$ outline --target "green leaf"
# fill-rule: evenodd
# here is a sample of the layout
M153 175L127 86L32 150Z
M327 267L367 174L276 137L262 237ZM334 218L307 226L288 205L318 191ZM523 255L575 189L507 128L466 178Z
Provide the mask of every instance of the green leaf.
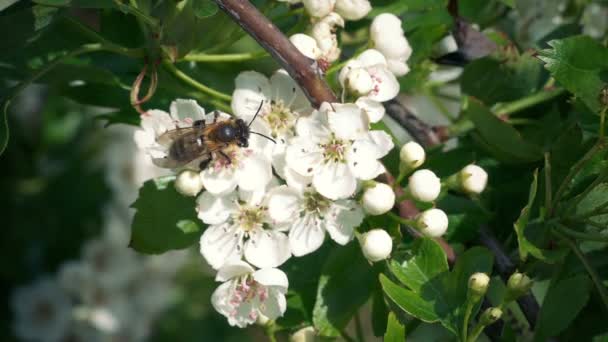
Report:
M375 286L375 276L377 272L372 268L362 254L359 245L355 242L343 247L334 249L325 263L323 267L317 290L317 297L313 312L313 324L321 336L339 336L341 331L351 319L353 314L369 299Z
M539 52L539 58L546 63L545 66L551 73L554 78L564 87L585 103L590 109L599 114L602 107L599 100L600 93L607 85L605 79L605 73L608 72L608 49L597 41L587 36L576 36L560 40L553 40L548 43L552 49L543 50Z
M158 254L173 250L186 248L196 243L200 239L202 225L196 216L193 199L179 194L171 184L164 187L157 187L155 180L148 180L140 190L138 199L130 206L136 210L133 220L130 246L140 253L153 254Z
M417 294L412 291L398 285L391 281L385 275L380 274L379 278L384 292L399 308L411 315L425 322L430 323L436 322L440 319L435 312L432 303L424 300Z
M215 15L218 11L219 10L217 6L213 1L209 0L196 0L193 5L193 9L196 17L199 18L203 18Z
M538 188L538 169L535 169L533 176L533 180L530 186L528 201L526 205L522 209L520 215L513 225L517 236L519 253L522 261L526 261L529 254L530 254L539 259L549 263L552 263L564 256L566 249L556 250L548 250L542 249L532 242L526 235L526 230L530 217L530 213L535 201Z
M598 214L594 215L588 219L598 225L604 225L608 227L608 183L601 183L592 190L580 201L576 207L575 214L574 216L580 216L585 215L593 211L599 211ZM600 216L599 212L603 212Z
M509 163L527 163L539 160L543 157L542 151L539 147L524 140L518 131L508 124L502 121L480 102L474 98L469 98L468 107L464 114L467 117L473 122L479 133L479 137L489 150L496 158Z
M400 342L404 341L405 337L405 327L399 322L397 318L392 311L388 316L388 320L386 329L386 333L384 336L384 342Z
M377 287L374 291L372 301L372 325L373 331L375 336L380 337L384 335L386 331L387 327L387 316L389 312L385 302L383 292L381 287L379 283Z
M114 1L110 0L33 0L33 2L41 5L52 6L59 6L64 7L71 6L69 7L88 8L116 8Z
M422 287L429 284L435 278L443 273L448 271L448 266L445 254L440 246L432 239L425 238L417 240L413 248L415 254L409 259L405 261L400 265L397 261L391 261L390 266L391 271L397 278L401 282L416 293L422 293ZM433 292L437 292L439 297L441 291L433 288Z
M547 341L549 337L557 336L569 326L578 315L589 299L590 291L590 283L588 279L584 274L574 277L562 280L550 287L544 299L540 310L534 338L535 341Z

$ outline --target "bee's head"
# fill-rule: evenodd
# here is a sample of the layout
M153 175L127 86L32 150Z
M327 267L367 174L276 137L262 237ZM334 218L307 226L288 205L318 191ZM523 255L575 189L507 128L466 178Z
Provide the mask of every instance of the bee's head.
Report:
M248 147L248 145L249 133L250 133L248 125L241 119L237 119L235 123L236 125L236 133L237 145L241 147Z

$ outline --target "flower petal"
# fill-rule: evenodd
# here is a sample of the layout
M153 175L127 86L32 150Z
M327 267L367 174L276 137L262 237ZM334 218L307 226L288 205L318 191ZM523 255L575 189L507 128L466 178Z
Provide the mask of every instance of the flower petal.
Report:
M333 200L348 197L352 195L356 189L357 182L348 165L344 163L340 163L328 162L330 163L323 164L319 170L317 170L313 177L313 185L316 191L328 198Z
M279 269L275 268L263 268L256 271L252 274L254 280L262 285L269 287L271 286L285 294L288 288L289 284L287 276L284 272Z
M285 70L279 68L270 79L271 97L275 102L281 101L284 105L301 115L308 115L312 110L310 102L306 97L304 93L294 80L289 75Z
M203 171L201 173L201 179L203 183L205 190L215 195L221 195L226 194L232 191L236 188L238 180L235 170L231 168L222 167L216 170L214 167L208 167Z
M245 244L245 249L244 253L246 260L255 266L261 268L272 267L276 267L284 263L291 255L287 237L284 233L276 231L260 229L250 233L250 238Z
M235 226L232 226L227 223L217 225L213 225L207 228L201 237L200 242L200 251L205 259L214 269L218 269L227 262L242 258L243 251L238 247L242 238L242 234L239 234Z
M316 172L315 168L318 168L324 158L321 149L317 144L307 137L296 137L291 142L286 151L286 162L289 168L304 176L308 176L312 175Z
M270 98L270 83L266 76L254 71L246 71L240 73L235 80L235 89L232 96L231 108L236 116L246 119L251 119L262 102L262 101L267 102Z
M254 269L246 262L241 260L235 260L226 263L219 269L216 275L215 280L219 282L226 282L232 278L239 277L243 275L254 273Z
M183 126L181 127L191 126L193 122L197 120L201 120L205 119L205 110L201 107L198 104L195 100L181 99L176 99L171 103L170 107L170 111L171 117L175 120L179 121Z
M269 183L272 178L272 171L271 162L261 154L253 153L239 161L239 166L236 173L237 182L239 187L247 191L252 191L258 189L262 189Z
M365 216L360 206L353 201L339 201L331 207L326 219L326 229L333 240L339 244L344 245L353 239L355 228L359 226L362 223Z
M197 199L197 205L196 210L198 213L198 218L207 224L219 224L226 221L237 208L235 193L230 193L225 196L217 196L205 190Z
M271 219L276 222L281 223L292 220L297 217L301 201L300 193L296 190L285 186L280 186L271 190L268 195L268 204L267 202L268 213Z
M346 159L348 160L348 164L354 176L363 180L370 180L378 176L379 172L382 172L381 164L377 159L380 152L378 147L373 142L366 140L356 140L346 152Z
M313 215L309 214L295 221L289 232L289 241L291 250L294 256L302 256L315 251L323 244L325 237L325 231L321 226L321 219Z
M384 65L377 65L366 68L373 77L375 85L373 90L368 94L369 98L376 101L383 102L390 100L397 96L400 90L400 86L394 74Z
M370 131L368 136L376 145L378 149L379 153L376 158L380 159L387 155L394 147L394 143L390 135L382 130L377 130Z
M291 167L286 166L283 171L283 177L289 187L296 190L302 194L306 188L311 184L312 180L312 176L304 176L295 171Z
M368 49L361 53L357 58L357 59L362 67L369 67L377 65L387 65L386 59L382 53L375 49Z
M261 313L263 314L271 320L274 320L283 315L286 310L287 306L285 295L275 291L271 291L271 293L264 303L265 305L261 306L260 309Z
M327 115L328 117L329 126L337 138L342 139L353 140L367 132L368 123L361 108L354 104L333 104L335 111L328 111Z
M368 118L369 122L374 123L379 122L383 117L386 111L382 103L373 100L366 97L361 97L356 100L355 104L364 111Z

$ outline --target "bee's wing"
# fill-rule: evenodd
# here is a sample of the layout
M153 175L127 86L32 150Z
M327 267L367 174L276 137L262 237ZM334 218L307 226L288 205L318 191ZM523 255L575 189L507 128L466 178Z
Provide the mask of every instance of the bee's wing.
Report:
M177 128L166 132L159 136L156 140L161 146L168 147L172 144L174 140L178 139L182 136L194 132L199 128L193 127L185 127L181 128Z
M193 159L189 161L178 161L171 158L166 157L162 158L153 158L153 163L158 167L171 169L184 168L196 170L199 170L199 166L203 161L210 160L212 157L210 152L206 152L197 156Z

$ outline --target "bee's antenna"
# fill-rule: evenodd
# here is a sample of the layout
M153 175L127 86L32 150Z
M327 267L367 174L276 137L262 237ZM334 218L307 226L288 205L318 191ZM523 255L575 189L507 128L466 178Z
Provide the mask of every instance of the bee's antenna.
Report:
M251 120L248 125L249 128L258 115L264 103L264 100L262 100L254 116Z
M251 131L249 132L263 137L271 141L276 144L276 141L273 139L263 134L257 132Z

